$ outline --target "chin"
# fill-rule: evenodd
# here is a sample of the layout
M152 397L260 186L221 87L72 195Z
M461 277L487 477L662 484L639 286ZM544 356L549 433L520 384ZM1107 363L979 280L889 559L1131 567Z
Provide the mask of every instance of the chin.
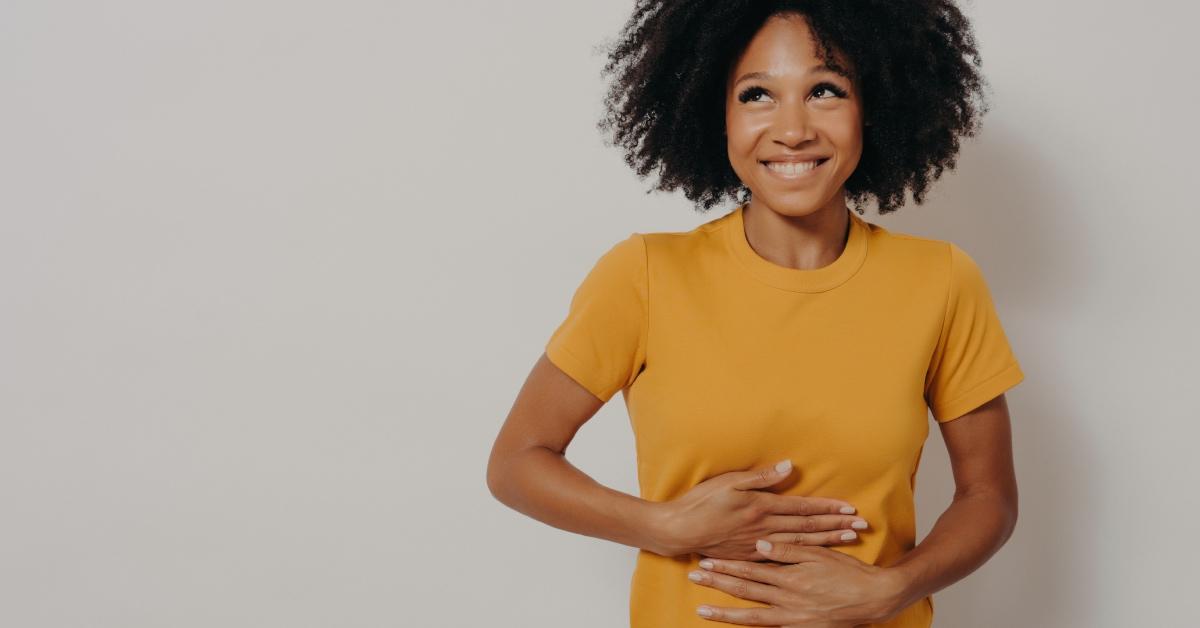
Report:
M791 217L801 217L810 215L818 212L829 203L829 198L816 198L810 193L772 194L754 194L752 189L752 196L764 205L779 214Z

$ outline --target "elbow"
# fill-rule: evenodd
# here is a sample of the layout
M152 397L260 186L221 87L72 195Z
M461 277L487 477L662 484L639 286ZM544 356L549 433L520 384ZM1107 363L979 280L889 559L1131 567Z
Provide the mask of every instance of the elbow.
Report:
M1014 533L1019 517L1019 512L1018 499L1015 494L1008 505L1007 513L1008 515L1006 533L1004 539L1006 543L1008 539Z
M996 502L996 509L999 514L1000 528L1000 540L999 545L1004 546L1015 531L1019 515L1018 505L1015 493L1012 497L1006 496L997 497Z
M1014 532L1019 516L1019 500L1018 491L1015 481L1002 491L997 492L997 507L1001 514L1001 518L1003 526L1002 531L1002 544L1007 542Z
M505 505L510 505L514 481L514 465L519 457L519 452L500 449L494 449L489 459L486 474L486 484L492 496Z
M502 461L494 450L489 459L486 471L486 485L491 495L499 501L504 503L502 492L504 485L504 477L502 471Z
M507 504L503 490L503 484L501 480L489 474L487 477L487 486L490 493L496 500L502 503Z
M491 455L487 466L486 483L489 491L497 500L511 508L521 510L525 501L531 474L536 477L537 471L526 467L534 462L534 453L543 448L535 446L501 449L495 449Z
M993 490L989 487L958 491L955 496L955 500L964 499L973 501L982 507L981 515L985 512L991 528L998 540L997 546L1003 546L1014 533L1018 519L1019 513L1017 492L1013 490Z

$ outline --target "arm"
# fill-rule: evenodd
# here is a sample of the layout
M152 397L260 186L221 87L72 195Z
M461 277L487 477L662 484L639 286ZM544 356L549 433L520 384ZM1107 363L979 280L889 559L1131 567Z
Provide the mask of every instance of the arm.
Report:
M659 538L658 504L603 486L568 462L565 457L565 450L579 428L599 410L603 402L560 370L543 354L534 365L494 443L487 469L487 484L492 494L505 505L556 528L604 539L666 555L671 555Z
M695 576L697 584L717 588L737 597L768 603L768 609L705 606L711 619L756 625L789 625L808 622L814 617L836 619L837 625L885 622L925 597L968 575L995 553L1011 535L1017 518L1017 490L1012 466L1009 419L1003 393L962 417L940 424L949 450L957 488L954 500L921 543L890 566L876 566L826 548L812 548L786 543L762 544L758 551L781 567L752 562L721 560L701 561Z
M844 533L868 524L853 514L853 505L833 498L773 494L767 489L792 475L790 463L783 469L775 465L726 472L706 479L679 496L666 502L649 501L601 485L565 460L564 452L577 431L605 402L568 375L543 354L534 366L494 444L488 466L487 481L491 494L507 506L559 529L629 545L669 557L692 553L713 557L760 559L754 547L754 539L782 536L800 545L824 546L847 543Z
M1009 539L1015 527L1018 513L1018 491L1013 467L1010 423L1006 397L1002 394L962 417L939 424L949 452L956 488L952 504L948 507L922 542L887 569L896 579L901 589L897 611L962 579L983 564Z

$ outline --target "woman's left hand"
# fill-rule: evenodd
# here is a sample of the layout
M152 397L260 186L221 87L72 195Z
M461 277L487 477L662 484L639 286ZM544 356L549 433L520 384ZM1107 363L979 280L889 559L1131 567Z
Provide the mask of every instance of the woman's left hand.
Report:
M824 547L758 541L759 552L771 560L782 564L706 558L700 563L705 569L690 573L688 577L698 584L718 589L737 597L767 603L770 607L738 608L703 606L696 610L703 617L720 622L755 626L847 628L861 624L881 622L893 616L903 608L904 579L894 570L869 564L846 554ZM710 609L713 614L705 616L702 609Z

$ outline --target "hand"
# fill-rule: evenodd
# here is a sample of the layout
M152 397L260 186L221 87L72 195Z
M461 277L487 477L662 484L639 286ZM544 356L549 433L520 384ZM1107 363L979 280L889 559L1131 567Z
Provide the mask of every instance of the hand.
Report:
M763 602L771 606L752 608L699 607L696 612L705 618L702 609L712 610L706 618L726 623L777 626L781 628L851 628L856 625L883 622L895 616L904 607L905 579L895 570L869 564L846 554L824 547L813 547L791 544L760 544L760 550L767 558L780 564L711 559L701 561L702 570L690 572L689 578L700 585L715 588L740 598Z
M662 503L659 529L664 553L671 556L690 553L717 558L744 560L763 560L754 545L757 539L766 539L772 542L808 545L846 544L858 537L853 528L867 528L867 522L859 517L840 513L853 513L855 508L846 502L829 498L782 495L760 490L776 484L789 476L792 470L790 460L774 467L725 473L701 482L679 498Z

